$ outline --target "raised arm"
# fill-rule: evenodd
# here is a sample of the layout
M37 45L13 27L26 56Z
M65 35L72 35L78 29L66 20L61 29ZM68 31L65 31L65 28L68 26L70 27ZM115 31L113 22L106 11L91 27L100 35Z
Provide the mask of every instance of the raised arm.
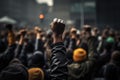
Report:
M63 43L62 36L63 33L65 28L65 23L64 25L63 20L59 19L54 19L50 26L51 29L53 33L53 42L52 53L51 51L52 54L50 64L50 74L51 80L67 80L67 74L68 72L67 67L68 61L66 57L66 48L65 48Z

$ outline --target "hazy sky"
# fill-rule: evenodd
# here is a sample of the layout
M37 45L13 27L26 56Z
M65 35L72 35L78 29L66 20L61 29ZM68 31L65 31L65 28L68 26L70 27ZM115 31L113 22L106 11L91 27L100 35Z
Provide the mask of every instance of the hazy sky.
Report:
M46 3L50 6L54 5L53 4L53 0L35 0L39 3Z

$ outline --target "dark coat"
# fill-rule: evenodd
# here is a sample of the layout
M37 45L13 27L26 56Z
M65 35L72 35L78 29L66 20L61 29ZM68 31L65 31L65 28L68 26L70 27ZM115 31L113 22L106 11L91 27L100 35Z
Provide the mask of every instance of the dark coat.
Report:
M27 49L27 45L19 45L18 43L15 53L15 57L17 58L21 61L23 65L28 66L27 51L26 47Z
M95 69L94 68L96 63L96 59L98 55L96 52L96 39L94 37L90 37L87 41L83 40L83 41L80 46L80 47L84 48L87 52L88 54L87 55L87 59L85 61L78 63L73 62L72 64L68 65L69 74L68 78L70 78L67 80L92 80L94 73Z
M68 80L92 80L92 76L93 74L92 73L94 72L92 72L94 68L93 69L94 63L94 58L93 60L91 59L92 60L87 60L83 62L79 63L73 63L69 65L68 64L69 75Z
M103 76L105 79L106 80L120 80L120 66L118 66L113 63L110 63L106 65L103 67Z
M26 67L23 67L25 66L21 64L19 60L15 59L13 59L9 64L8 66L3 69L0 73L0 80L28 80L28 73Z
M16 45L14 44L10 46L8 46L7 50L3 53L0 54L0 71L9 64L9 63L14 57L14 52Z

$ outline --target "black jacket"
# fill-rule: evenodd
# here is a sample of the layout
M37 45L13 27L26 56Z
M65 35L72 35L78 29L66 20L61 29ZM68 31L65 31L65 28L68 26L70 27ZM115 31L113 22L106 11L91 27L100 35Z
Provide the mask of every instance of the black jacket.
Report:
M75 50L77 46L76 45L76 39L70 39L69 45L68 48L69 49L73 51Z
M44 46L44 42L42 40L38 39L36 39L35 46L35 51L40 51L44 53L44 49L45 51Z
M102 69L103 73L103 77L106 79L104 80L120 80L120 66L117 65L113 63L109 63L104 66L103 67L103 71Z
M28 45L20 45L18 44L16 49L16 53L15 57L19 59L22 63L23 65L27 66L28 65L27 54L27 48L26 50L27 46Z
M68 60L66 57L66 48L65 48L63 43L61 42L59 43L57 43L53 45L52 52L51 60L49 61L51 61L50 64L50 74L51 80L67 80L67 76L68 72L67 68Z
M8 46L7 50L3 53L0 54L0 71L9 64L9 63L14 57L14 52L16 45L14 44L10 46Z

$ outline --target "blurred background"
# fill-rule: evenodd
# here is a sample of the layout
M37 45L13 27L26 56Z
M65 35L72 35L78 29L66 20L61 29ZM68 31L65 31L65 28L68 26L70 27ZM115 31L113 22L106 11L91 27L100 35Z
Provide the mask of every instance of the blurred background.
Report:
M46 29L50 26L49 25L53 18L57 17L58 18L64 19L67 25L70 26L74 26L79 29L85 24L88 24L96 27L96 26L102 29L103 28L107 25L116 28L114 29L119 29L120 21L120 15L119 17L120 11L120 4L119 6L120 1L118 0L0 0L0 24L5 23L11 23L17 25L18 27L27 26L32 27L36 25L39 25L45 29Z

